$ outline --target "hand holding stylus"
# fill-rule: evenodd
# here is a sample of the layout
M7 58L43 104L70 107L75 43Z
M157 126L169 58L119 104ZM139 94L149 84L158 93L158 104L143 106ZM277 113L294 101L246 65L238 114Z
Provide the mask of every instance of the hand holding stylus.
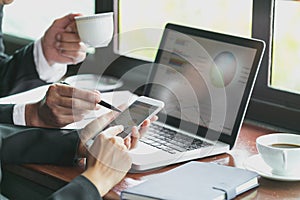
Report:
M58 128L63 127L71 123L82 120L86 114L90 111L98 109L97 105L101 100L100 92L96 91L87 90L76 88L62 84L54 84L50 85L43 99L38 102L26 105L25 110L25 117L26 125L31 126Z
M102 100L98 103L98 104L114 111L121 112L123 112L121 110L106 102ZM66 82L62 81L63 82L59 82L66 85L70 85Z

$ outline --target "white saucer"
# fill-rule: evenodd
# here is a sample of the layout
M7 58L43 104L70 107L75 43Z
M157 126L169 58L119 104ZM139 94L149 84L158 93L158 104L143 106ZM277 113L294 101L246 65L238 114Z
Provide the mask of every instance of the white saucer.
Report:
M78 74L80 75L76 75L68 77L64 80L67 83L75 87L83 88L85 89L89 89L98 90L102 92L115 90L123 85L123 83L122 81L110 76L100 76L93 74Z
M246 169L253 171L257 173L261 176L269 179L283 181L300 181L300 171L296 172L294 173L296 174L286 175L277 175L272 173L272 169L265 163L259 154L249 157L244 163L244 165Z

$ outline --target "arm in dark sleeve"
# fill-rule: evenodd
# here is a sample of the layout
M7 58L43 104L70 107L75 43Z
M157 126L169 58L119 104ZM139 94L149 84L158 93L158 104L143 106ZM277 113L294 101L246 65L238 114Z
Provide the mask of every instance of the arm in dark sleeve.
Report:
M9 125L0 125L0 129L2 138L1 159L2 163L23 164L27 163L46 164L69 165L73 164L76 157L77 150L80 139L76 130L48 129L28 127Z
M100 200L102 199L98 191L94 185L86 178L83 176L79 176L75 178L75 179L65 186L51 195L47 200L72 200L76 199L93 200Z
M21 83L27 82L31 80L40 80L39 77L34 61L33 48L34 45L35 44L31 43L26 46L15 52L12 56L8 56L5 58L0 59L0 97L5 96L11 93L11 92L15 87Z
M0 123L4 123L13 124L13 109L14 105L12 104L0 104Z
M77 130L46 129L25 127L0 124L0 137L1 163L37 163L60 164L69 164L73 163L77 149L79 141ZM68 184L51 195L47 200L71 200L75 199L96 200L102 199L97 189L88 179L83 176L79 176ZM1 170L0 175L1 177Z

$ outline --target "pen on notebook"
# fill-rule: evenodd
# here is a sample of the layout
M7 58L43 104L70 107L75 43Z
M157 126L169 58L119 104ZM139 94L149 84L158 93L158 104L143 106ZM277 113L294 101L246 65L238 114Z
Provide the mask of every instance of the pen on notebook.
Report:
M118 112L123 112L121 110L106 102L102 100L98 103L98 104L107 108ZM71 85L66 82L62 81L61 81L60 83L62 84L69 85Z

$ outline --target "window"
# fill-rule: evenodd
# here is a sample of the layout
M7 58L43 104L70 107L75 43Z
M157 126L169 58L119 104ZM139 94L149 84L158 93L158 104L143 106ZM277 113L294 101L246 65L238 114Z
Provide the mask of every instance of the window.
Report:
M290 23L299 21L297 17L291 15L297 11L297 8L300 2L289 0L251 0L246 4L249 10L253 9L251 13L252 19L246 23L250 23L250 28L252 37L262 39L266 42L267 48L260 69L255 87L246 118L290 130L300 131L298 119L300 115L300 101L299 90L293 86L285 85L287 81L282 81L276 74L281 73L282 67L286 69L288 64L281 65L276 62L283 62L288 63L289 56L278 56L279 46L281 46L278 36L283 31L281 26L286 25L281 20L294 19L288 23ZM222 0L218 1L214 0L215 1L204 1L202 7L207 5L211 2L218 2L222 8L229 8L222 4L226 3L236 10L242 9L241 13L248 13L248 12L243 5L239 6L242 1L238 2ZM129 65L136 66L140 60L125 59L123 56L121 62ZM113 4L111 0L103 0L105 9L112 11L113 9ZM298 24L294 24L295 29L290 29L289 32L293 32L293 35L297 35L297 30ZM138 5L128 3L135 9L131 12L139 11L140 8L135 5ZM296 68L288 66L291 70L293 75L297 74ZM283 8L289 4L293 7L293 11ZM243 14L235 15L235 19L243 18ZM218 5L216 5L209 10L210 12L214 12ZM289 36L289 38L298 41L293 44L297 44L300 40ZM227 19L222 17L222 23L226 23ZM300 58L300 55L295 57L296 59ZM299 61L295 60L293 61L297 63ZM298 85L295 81L293 84ZM293 28L292 24L289 28ZM117 61L118 65L121 63ZM131 0L125 0L128 2ZM282 61L277 61L279 59ZM212 27L204 27L208 28Z
M4 33L27 39L36 39L42 36L46 29L50 26L54 19L61 17L69 13L74 12L79 12L85 14L90 14L95 13L95 0L53 0L49 1L33 0L25 0L27 1L18 0L4 7L4 11L3 30Z
M248 112L248 118L279 127L297 132L300 130L298 119L300 115L300 97L295 86L291 87L291 81L293 86L299 84L290 79L296 74L298 69L293 66L299 64L299 55L292 58L287 54L278 54L283 48L293 54L297 50L300 39L295 37L298 29L291 24L297 19L292 19L299 6L299 2L290 0L253 0L253 17L252 36L266 41L267 47L255 87L253 97ZM285 75L288 70L291 75ZM291 41L295 42L291 47ZM284 30L285 27L289 30ZM277 74L282 74L285 76L279 75ZM282 78L288 78L285 80Z
M238 0L215 0L211 1L203 0L122 0L115 0L114 4L115 22L117 37L115 37L115 51L119 54L148 61L153 61L157 50L164 26L168 22L206 29L248 37L251 35L252 15L252 0L246 0L242 1Z
M274 7L274 29L273 34L272 57L272 62L270 78L270 86L276 89L282 90L294 93L300 94L300 78L299 80L300 68L299 66L300 62L300 28L300 2L296 1L276 0Z

